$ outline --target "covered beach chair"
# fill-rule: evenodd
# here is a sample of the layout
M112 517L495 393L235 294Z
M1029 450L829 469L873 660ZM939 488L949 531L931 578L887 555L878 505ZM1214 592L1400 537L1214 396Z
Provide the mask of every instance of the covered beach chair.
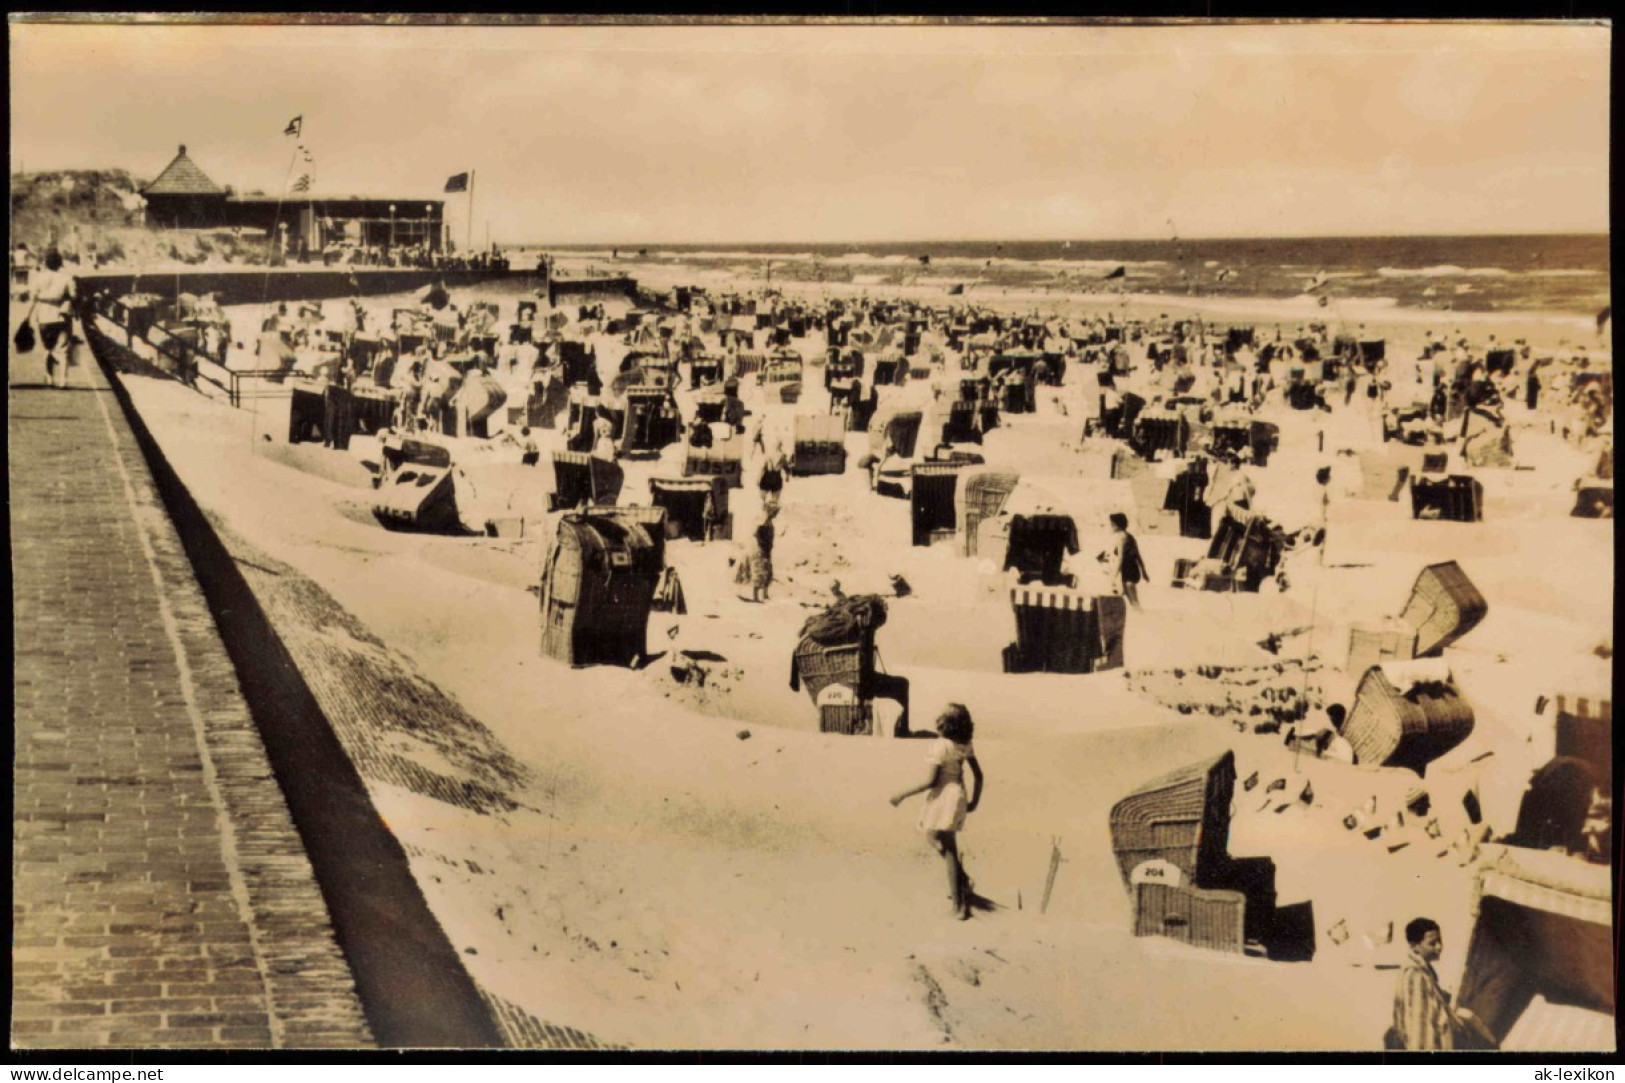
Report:
M323 390L324 410L323 435L325 444L339 450L347 450L351 437L358 434L375 435L392 427L397 403L393 396L368 389L352 389L330 384Z
M690 362L690 388L695 389L720 382L722 378L724 359L719 355L703 353L694 355Z
M982 419L982 408L979 402L973 399L960 399L949 404L949 411L942 428L941 443L966 443L981 444L983 440Z
M923 416L919 410L881 410L872 421L869 432L869 449L871 454L883 457L888 445L893 449L893 453L903 458L913 458L916 452Z
M1455 561L1426 566L1419 574L1400 619L1415 631L1415 657L1435 656L1474 629L1487 615L1487 601Z
M411 439L385 440L382 448L383 466L372 508L373 515L387 530L450 534L463 533L456 497L450 452L443 446Z
M1190 425L1182 412L1162 407L1148 407L1138 414L1131 431L1130 444L1141 457L1149 460L1157 457L1159 452L1169 457L1177 458L1184 456L1190 437Z
M1153 465L1144 462L1125 449L1116 449L1126 455L1126 462L1140 464L1138 469L1131 468L1129 479L1135 512L1134 519L1140 531L1149 535L1178 535L1181 520L1178 509L1170 507L1170 495L1177 479L1169 476L1169 469L1178 461L1172 460Z
M552 455L555 482L548 506L550 511L568 510L578 508L585 504L600 505L612 505L617 501L624 481L624 472L617 463L594 457L584 452L556 452Z
M1612 480L1599 477L1581 478L1576 484L1576 503L1570 514L1574 517L1600 519L1612 519L1614 515L1614 485Z
M686 446L683 473L683 477L720 477L730 489L743 487L743 460L745 440L736 432L728 432L707 447Z
M1608 784L1611 792L1613 772L1611 699L1565 694L1554 697L1555 721L1555 750L1557 756L1576 758L1591 764Z
M909 376L909 364L903 352L888 352L877 353L873 357L873 382L877 385L895 386L905 384Z
M1210 478L1207 460L1196 456L1170 481L1164 494L1161 510L1175 513L1179 526L1179 536L1188 538L1212 539L1212 508L1205 499Z
M1462 454L1468 465L1473 468L1512 468L1515 464L1511 428L1482 410L1475 409L1467 413L1461 446Z
M729 510L729 490L724 479L717 477L704 478L668 479L650 478L651 504L666 511L667 535L701 542L729 539L732 535L732 519Z
M602 381L597 369L596 355L585 342L560 338L549 343L549 355L561 365L563 382L566 386L585 385L589 395L596 396L602 392Z
M1112 848L1125 884L1130 884L1132 874L1142 863L1155 860L1167 863L1198 885L1211 884L1227 865L1227 842L1236 777L1234 753L1227 751L1221 755L1192 764L1148 781L1114 804L1110 813Z
M796 476L806 476L844 473L846 465L845 419L838 415L797 415L793 423L793 451L789 470Z
M1457 1003L1475 1013L1506 1051L1549 1051L1614 1050L1615 1042L1614 908L1609 868L1555 853L1507 847L1480 868L1474 884L1473 926Z
M1267 857L1235 858L1226 851L1236 778L1234 754L1228 751L1214 758L1202 760L1147 782L1112 806L1110 817L1113 852L1134 903L1133 933L1137 936L1161 936L1212 950L1241 953L1252 943L1294 940L1296 929L1276 929L1275 863ZM1294 944L1293 954L1303 954Z
M1065 555L1079 552L1078 530L1071 516L1056 514L1013 515L1009 527L1007 548L1002 567L1017 570L1020 583L1038 582L1050 586L1072 586L1072 577L1063 573L1062 566Z
M565 429L566 438L565 445L568 450L585 453L591 451L596 440L595 423L601 418L609 422L611 433L623 431L624 425L624 411L607 405L596 397L589 395L579 385L571 393Z
M1285 546L1285 539L1278 527L1261 515L1237 509L1229 509L1215 532L1209 548L1208 560L1219 562L1234 581L1237 589L1256 592L1263 580L1276 574Z
M802 383L804 364L802 357L796 352L782 352L768 355L763 361L760 372L760 381L763 386L772 389L792 384L798 385Z
M625 398L625 416L617 447L618 453L624 455L653 455L682 437L682 418L670 388L644 385L628 388Z
M1215 455L1237 455L1244 449L1250 452L1252 462L1259 467L1267 466L1270 455L1277 450L1279 443L1279 427L1273 423L1249 418L1241 415L1228 415L1215 420L1210 428L1210 445Z
M636 664L646 656L646 629L654 597L664 566L664 509L589 506L582 511L565 515L560 521L541 571L541 654L573 666Z
M533 377L525 408L526 425L534 429L554 430L559 416L568 412L570 405L570 390L556 372L538 371Z
M1082 674L1123 666L1127 600L1113 595L1090 597L1067 590L1019 587L1010 591L1018 639L1003 652L1005 673L1059 673Z
M858 351L844 351L825 361L824 379L826 390L832 390L836 385L861 378L866 370L862 353Z
M448 434L484 438L489 436L489 420L507 401L507 392L494 377L474 372L465 378L454 394L450 405L454 423L449 429Z
M905 678L884 673L880 665L874 636L886 620L886 603L879 595L847 597L805 622L792 657L790 686L793 691L805 686L811 700L820 710L820 731L857 735L874 733L873 699L891 698L903 708L895 725L894 736L908 735L909 681Z
M326 407L323 389L294 386L291 391L288 437L288 443L319 442L324 439L324 424L326 420Z
M1439 479L1413 477L1411 489L1413 520L1442 520L1468 523L1482 521L1483 487L1475 478L1463 475L1454 475Z
M1588 825L1594 808L1611 796L1611 769L1600 769L1587 759L1559 754L1532 773L1527 788L1521 797L1514 831L1502 841L1518 846L1539 850L1558 850L1606 862L1613 856L1601 845L1605 836L1599 835L1588 841Z
M964 554L968 557L976 557L978 553L978 532L981 522L1000 513L1020 479L1020 474L1011 471L969 470L964 473L956 495L956 507Z
M911 482L910 502L911 506L912 546L925 546L952 541L957 534L956 491L959 477L967 464L960 462L922 462L913 465L910 472Z
M1370 667L1361 678L1342 732L1353 748L1356 763L1364 765L1404 767L1424 776L1428 765L1460 745L1471 733L1475 724L1472 708L1456 687L1448 666L1434 659L1405 662L1387 662Z
M1363 674L1371 667L1387 661L1403 661L1416 657L1416 629L1401 619L1395 618L1387 621L1357 623L1351 626L1349 648L1345 671L1351 674Z
M1146 405L1146 400L1141 396L1132 392L1126 392L1121 395L1117 405L1109 409L1105 406L1105 396L1102 394L1099 415L1100 425L1106 435L1114 438L1128 440L1135 433L1135 422Z

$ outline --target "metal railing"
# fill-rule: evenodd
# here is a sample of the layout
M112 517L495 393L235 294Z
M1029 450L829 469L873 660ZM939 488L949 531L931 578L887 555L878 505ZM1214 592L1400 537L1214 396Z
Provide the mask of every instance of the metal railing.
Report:
M224 365L184 337L154 323L137 331L128 309L116 298L96 298L81 310L81 319L86 321L99 317L123 333L125 347L134 355L187 386L206 394L200 383L211 386L224 394L233 407L240 408L244 397L244 382L255 380L279 379L287 375L283 369L234 370ZM157 357L146 357L136 350L137 343L146 345Z

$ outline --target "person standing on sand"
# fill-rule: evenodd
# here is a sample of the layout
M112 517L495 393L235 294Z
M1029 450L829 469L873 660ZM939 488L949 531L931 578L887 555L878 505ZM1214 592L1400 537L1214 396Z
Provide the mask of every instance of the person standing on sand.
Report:
M746 570L752 593L750 601L764 602L769 600L769 590L773 579L772 554L776 534L772 519L776 513L776 506L763 508L763 517L753 531L751 551L746 561Z
M779 506L785 482L786 463L781 445L775 444L772 452L764 458L763 466L758 481L758 485L764 509L770 508L776 511Z
M607 417L600 414L592 420L593 444L591 451L592 457L605 461L614 461L616 453L613 422Z
M1469 1009L1452 1006L1450 995L1441 987L1434 965L1443 953L1442 936L1439 924L1428 917L1418 917L1407 923L1404 934L1411 951L1403 965L1396 985L1392 1026L1385 1037L1385 1048L1406 1050L1448 1050L1472 1048L1495 1048L1498 1043L1482 1022Z
M965 875L957 845L957 832L963 829L968 813L975 811L983 792L984 777L972 745L974 726L969 710L963 704L949 703L936 723L940 739L933 744L927 760L931 773L925 782L894 795L890 800L894 808L914 794L927 793L927 798L918 823L944 859L949 880L952 912L960 921L971 918L971 892L969 878ZM975 781L975 791L967 797L963 775L967 764Z
M1127 516L1122 513L1111 513L1110 523L1114 533L1114 543L1111 549L1101 555L1111 568L1114 591L1124 596L1131 606L1138 610L1137 583L1150 579L1135 539L1129 532Z

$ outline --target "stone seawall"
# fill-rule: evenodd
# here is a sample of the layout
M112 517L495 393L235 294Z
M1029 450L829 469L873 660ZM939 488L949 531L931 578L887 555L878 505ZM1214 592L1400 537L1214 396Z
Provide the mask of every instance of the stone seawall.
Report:
M580 298L623 297L637 302L639 293L636 281L628 276L543 279L530 269L488 270L460 270L326 267L318 268L269 268L146 273L96 273L77 276L82 296L105 292L115 297L138 291L173 299L180 293L215 294L223 305L324 300L352 296L381 296L412 292L439 281L449 288L463 288L490 283L507 283L530 289L546 288L550 306Z
M172 299L181 292L199 295L213 292L224 305L334 299L353 295L376 296L410 292L441 281L449 288L465 287L491 282L516 282L540 287L542 281L529 270L516 269L497 271L372 268L321 268L269 268L147 273L100 273L77 276L82 295L107 291L116 297L139 290Z

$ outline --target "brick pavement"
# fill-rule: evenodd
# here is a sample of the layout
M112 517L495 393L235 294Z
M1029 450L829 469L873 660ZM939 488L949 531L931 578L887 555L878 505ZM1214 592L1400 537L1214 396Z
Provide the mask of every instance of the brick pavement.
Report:
M352 1047L373 1045L348 965L334 940L324 903L209 611L134 439L103 376L94 363L72 370L73 391L45 389L40 352L12 362L8 392L15 655L12 1044L14 1048L184 1048Z

